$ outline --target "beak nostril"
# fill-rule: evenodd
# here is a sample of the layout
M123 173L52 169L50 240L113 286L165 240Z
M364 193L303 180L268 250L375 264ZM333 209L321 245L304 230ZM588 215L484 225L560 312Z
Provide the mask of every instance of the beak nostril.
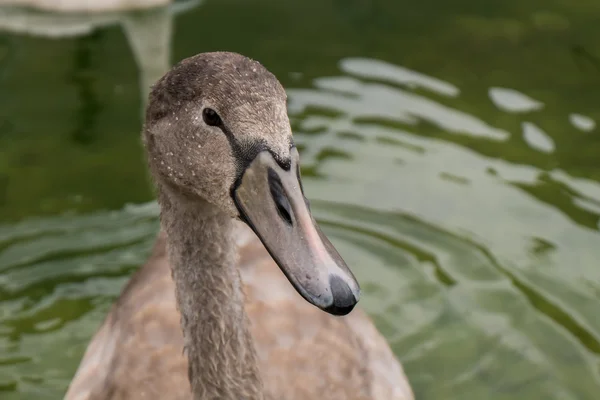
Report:
M291 207L281 181L278 175L273 169L269 168L268 171L268 181L271 194L276 207L280 216L288 225L292 226L293 224L291 216Z
M276 206L280 215L285 221L287 223L290 225L294 225L293 224L290 213L289 214L288 208L287 208L280 202L276 202Z

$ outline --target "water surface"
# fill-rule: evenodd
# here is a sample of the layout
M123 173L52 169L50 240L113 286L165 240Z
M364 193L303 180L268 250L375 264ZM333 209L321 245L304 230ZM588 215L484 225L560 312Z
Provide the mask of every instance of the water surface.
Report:
M600 162L600 64L599 27L600 9L594 1L561 2L473 1L452 2L320 1L297 2L209 0L203 3L146 14L110 16L76 23L80 32L56 39L9 31L0 34L0 395L4 399L54 399L62 397L90 338L131 273L144 261L156 235L158 211L148 182L139 141L145 83L159 76L166 60L218 49L236 50L261 61L279 77L288 91L291 120L302 158L306 189L318 220L359 278L365 292L362 302L402 362L418 399L595 399L600 382L600 268ZM164 37L173 28L172 48L159 45ZM145 59L139 51L147 41L154 43Z

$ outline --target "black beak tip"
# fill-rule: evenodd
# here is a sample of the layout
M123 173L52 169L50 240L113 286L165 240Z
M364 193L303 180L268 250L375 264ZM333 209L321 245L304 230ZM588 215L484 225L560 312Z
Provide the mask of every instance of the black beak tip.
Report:
M349 314L357 304L358 300L348 285L343 279L336 275L330 275L329 280L333 300L332 304L323 309L330 314L338 316L343 316Z
M350 313L353 309L356 304L356 303L346 306L339 306L334 303L330 306L325 308L324 311L325 311L330 314L336 316L344 316Z

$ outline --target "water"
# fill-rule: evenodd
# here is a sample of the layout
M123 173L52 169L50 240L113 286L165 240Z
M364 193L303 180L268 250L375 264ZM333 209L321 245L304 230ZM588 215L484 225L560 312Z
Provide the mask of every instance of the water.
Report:
M0 395L2 399L56 399L62 397L88 342L131 273L146 259L157 228L157 209L146 175L139 139L141 108L147 84L161 74L170 56L175 60L203 51L230 49L258 59L276 74L288 90L291 120L301 152L306 188L318 220L360 279L365 293L362 302L401 359L418 399L595 399L600 381L600 268L600 161L600 94L599 5L594 1L560 2L474 1L448 2L324 1L308 0L301 2L208 0L204 3L177 3L175 9L123 15L80 17L34 15L37 32L62 37L48 38L19 32L30 31L22 10L0 9L0 23L10 10L11 31L0 34ZM170 47L167 33L175 34Z

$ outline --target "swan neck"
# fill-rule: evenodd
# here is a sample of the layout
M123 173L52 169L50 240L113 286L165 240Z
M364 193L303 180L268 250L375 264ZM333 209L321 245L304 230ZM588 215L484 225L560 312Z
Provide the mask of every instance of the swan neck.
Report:
M189 377L194 400L223 399L263 400L262 385L258 369L256 353L249 330L249 323L244 307L244 297L240 275L237 266L237 254L233 232L233 219L206 202L192 201L182 196L159 190L159 201L161 205L161 225L167 233L169 254L176 291L176 299L181 315L181 324L184 336L185 348L189 362Z

